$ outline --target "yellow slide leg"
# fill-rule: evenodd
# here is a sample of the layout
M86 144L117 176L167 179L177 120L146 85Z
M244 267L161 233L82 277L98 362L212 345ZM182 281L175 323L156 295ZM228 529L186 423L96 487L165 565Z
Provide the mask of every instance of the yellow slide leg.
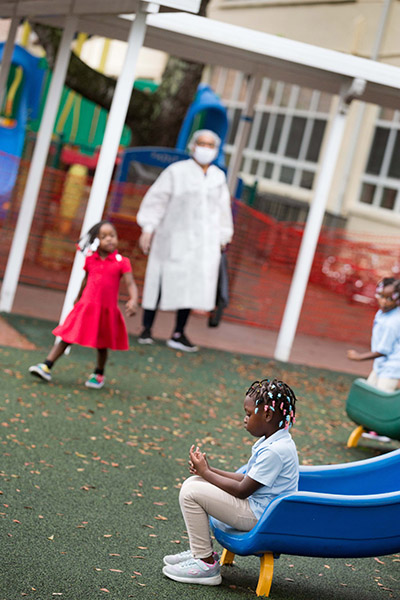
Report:
M269 596L271 586L273 577L274 561L273 554L270 552L266 552L260 559L260 571L258 583L256 590L257 596Z
M220 561L220 565L232 565L234 560L235 554L231 552L226 549L224 549L221 556Z
M347 447L349 448L356 447L362 434L365 430L363 426L357 426L350 435L347 442Z

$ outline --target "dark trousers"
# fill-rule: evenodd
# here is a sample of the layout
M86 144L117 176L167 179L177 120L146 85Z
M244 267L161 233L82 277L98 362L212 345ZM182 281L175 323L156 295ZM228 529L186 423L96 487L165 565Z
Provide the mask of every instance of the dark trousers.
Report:
M176 322L174 332L178 334L183 334L185 327L191 311L191 309L179 309L176 313ZM157 302L156 309L152 310L148 309L144 309L143 316L143 328L146 329L151 330L156 314L161 296L161 287L160 289Z
M183 334L191 309L179 309L176 313L176 322L174 332L175 333ZM143 327L146 329L151 330L154 320L156 315L157 309L154 310L144 309L143 316Z

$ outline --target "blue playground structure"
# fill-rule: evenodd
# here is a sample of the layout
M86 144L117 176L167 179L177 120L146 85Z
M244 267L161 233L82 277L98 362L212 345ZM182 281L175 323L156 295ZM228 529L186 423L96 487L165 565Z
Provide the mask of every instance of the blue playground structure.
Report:
M39 112L43 79L45 72L42 59L32 55L23 48L16 45L14 49L11 68L7 84L7 91L1 112L0 123L0 217L4 216L7 210L7 206L17 177L20 159L23 150L26 130L28 119L36 118ZM4 43L0 43L0 61L3 55Z
M122 154L115 179L118 185L115 188L110 205L110 213L117 213L120 208L124 193L123 186L119 185L130 182L141 185L151 185L164 168L177 161L184 160L189 158L189 154L184 151L171 148L157 147L134 147L126 149Z
M156 147L134 147L125 149L121 156L115 179L116 184L110 207L111 214L118 212L123 198L123 187L119 183L133 183L137 185L151 185L155 180L162 170L174 162L188 158L187 145L193 133L199 129L209 129L216 132L221 139L221 144L218 156L214 162L225 171L225 161L223 148L228 128L227 110L213 90L207 85L199 84L196 95L186 114L179 133L176 148Z
M179 133L176 148L185 152L188 143L192 135L196 130L203 129L209 129L217 133L221 140L221 144L218 156L215 162L220 168L225 169L225 161L223 149L228 129L228 121L227 110L215 92L207 85L201 83L198 87L196 95L186 114Z
M212 529L217 540L225 549L222 555L221 564L232 564L235 553L244 556L255 554L261 558L261 565L256 594L268 596L272 582L274 557L281 554L321 557L349 558L372 557L400 552L400 449L376 458L343 464L300 468L299 492L289 494L283 494L272 501L265 510L257 525L249 532L237 531L212 518L210 520Z

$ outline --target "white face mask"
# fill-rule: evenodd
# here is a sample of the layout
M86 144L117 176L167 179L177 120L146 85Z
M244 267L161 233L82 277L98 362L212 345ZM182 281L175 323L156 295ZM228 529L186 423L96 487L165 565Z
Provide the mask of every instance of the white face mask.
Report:
M193 152L193 158L201 165L208 165L212 163L218 155L218 151L216 148L212 148L201 146L195 145Z

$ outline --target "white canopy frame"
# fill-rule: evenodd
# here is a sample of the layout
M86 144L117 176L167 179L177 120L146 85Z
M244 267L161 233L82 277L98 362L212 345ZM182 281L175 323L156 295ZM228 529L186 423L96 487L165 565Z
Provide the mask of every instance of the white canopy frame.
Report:
M75 16L68 16L65 20L65 24L62 37L58 51L54 70L32 158L22 199L21 205L3 280L0 301L0 310L7 312L11 311L14 299L36 205L50 144L69 60L71 44L75 34L77 20Z
M87 207L82 227L81 236L93 225L101 220L105 205L120 142L135 78L135 73L139 52L143 44L146 26L146 18L148 11L152 10L152 6L143 4L139 8L130 30L127 49L122 69L118 79L109 114L97 165L90 193ZM78 251L75 255L74 261L60 319L61 323L71 309L77 296L82 279L84 259L82 253Z
M400 68L301 43L185 13L164 13L148 15L144 45L190 60L242 70L252 76L252 85L249 89L246 115L251 116L253 109L251 88L256 89L255 81L264 76L341 95L340 107L332 122L325 152L320 165L320 172L299 254L276 351L276 359L288 360L300 312L331 183L333 171L342 137L345 118L344 107L354 97L364 101L394 108L400 106ZM153 2L141 2L137 0L114 0L112 4L107 0L10 0L0 3L0 16L29 16L33 20L63 28L66 13L76 19L76 30L112 38L126 40L131 27L131 19L118 13L137 13L145 5L151 7L162 4L171 8L184 8L195 13L200 0L157 0ZM31 219L28 227L16 229L14 240L19 252L10 253L0 299L0 310L11 311L26 244L22 238L29 234ZM98 220L104 207L103 197L100 197L95 211L88 207L89 213L82 228L87 229ZM114 152L103 151L102 163L110 172L115 160ZM236 141L238 147L243 147L249 129L242 125ZM233 161L229 177L231 182L235 180L240 163L237 152L237 160ZM42 175L36 163L31 165L30 173L40 181ZM19 268L7 274L9 263L18 259ZM76 295L77 290L67 292L69 300ZM352 88L353 82L364 82L363 86ZM75 274L69 284L76 287Z
M344 87L341 92L338 105L334 116L331 122L330 127L314 193L314 198L311 204L289 292L279 333L274 356L277 360L288 361L289 359L305 294L319 236L338 158L343 138L349 106L352 98L356 97L362 90L364 82L356 79L351 88Z
M75 34L78 30L78 15L87 10L92 10L95 15L99 11L110 10L108 1L100 0L86 0L70 2L69 8L65 2L40 0L19 0L0 5L0 13L13 3L13 15L27 15L32 8L40 14L60 14L59 19L64 20L63 12L67 10L66 24L62 23L63 35L58 52L51 84L47 98L23 195L16 227L7 263L0 296L0 311L10 312L12 308L43 176L45 165L69 60L71 44ZM101 218L103 211L126 115L133 86L137 59L145 34L147 13L157 13L160 6L182 8L183 0L156 0L151 2L146 0L114 0L114 8L136 10L136 17L130 27L126 57L123 69L118 80L107 124L104 138L84 220L83 228L88 228ZM82 278L82 257L77 252L74 263L61 316L62 320L72 307ZM201 0L185 0L186 9L198 10ZM10 62L14 43L9 43Z
M19 23L19 19L14 16L11 20L7 38L5 46L3 48L3 52L0 69L0 106L2 105L6 88L6 85L11 65L12 60L12 56L16 38L17 30Z

